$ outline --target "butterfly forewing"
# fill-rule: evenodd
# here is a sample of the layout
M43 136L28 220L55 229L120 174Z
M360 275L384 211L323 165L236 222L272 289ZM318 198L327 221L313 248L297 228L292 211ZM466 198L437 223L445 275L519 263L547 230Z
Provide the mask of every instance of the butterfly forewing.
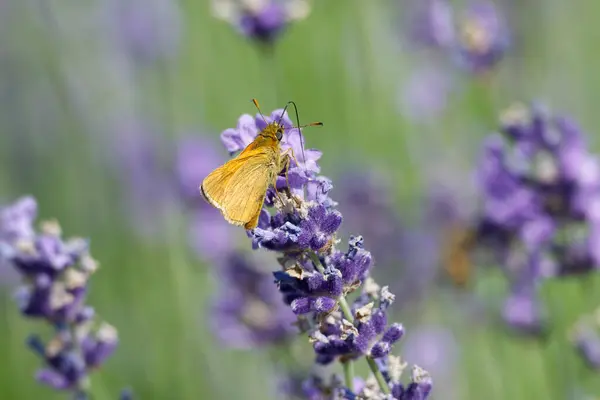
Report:
M221 211L227 221L236 225L243 225L247 230L256 227L268 186L274 182L279 164L279 157L273 148L262 147L248 151L245 151L236 158L228 162L211 173L202 183L201 190L206 199Z

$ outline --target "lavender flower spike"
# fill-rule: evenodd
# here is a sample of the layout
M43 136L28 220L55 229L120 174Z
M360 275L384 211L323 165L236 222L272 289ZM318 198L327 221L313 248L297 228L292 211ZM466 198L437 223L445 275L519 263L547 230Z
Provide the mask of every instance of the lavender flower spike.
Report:
M36 232L32 225L37 213L37 204L33 198L25 197L13 204L0 210L0 235L3 248L2 257L21 275L24 283L17 291L15 296L21 312L25 317L45 320L53 330L53 335L48 341L35 334L29 337L28 346L43 359L45 366L36 373L36 380L55 389L72 392L77 399L88 399L89 375L92 369L99 368L114 351L118 343L117 330L108 323L96 321L94 309L85 303L90 278L99 265L90 255L88 241L80 238L63 240L60 227L56 221L42 221L40 231Z
M224 20L230 23L234 26L245 36L260 43L269 45L273 44L290 22L300 20L306 18L310 11L310 5L308 0L212 0L213 12L216 17Z
M499 13L491 2L481 1L470 6L459 19L458 24L457 42L454 49L455 53L460 64L470 71L476 73L484 72L493 68L503 57L509 46L508 28Z
M391 353L394 345L404 335L404 327L397 323L388 323L387 311L396 298L386 286L381 287L369 276L374 263L371 254L364 246L364 239L359 235L351 237L345 249L338 249L337 232L342 222L342 214L336 209L337 203L328 196L333 186L329 179L318 175L320 170L317 161L322 154L315 150L304 150L305 156L300 158L303 135L284 115L283 122L285 129L281 147L292 147L298 159L290 168L290 187L286 188L284 176L277 184L280 197L267 196L257 228L247 231L255 250L264 249L276 253L281 269L272 273L285 303L297 317L300 331L307 336L313 348L316 363L322 365L338 362L343 365L345 374L344 384L334 378L311 377L303 389L307 398L330 398L331 393L343 399L353 399L368 394L397 399L408 400L426 399L431 389L431 380L427 373L416 367L408 384L400 383L401 364ZM234 153L242 149L265 126L262 118L243 115L236 129L229 129L223 132L222 139L230 152ZM361 358L366 360L373 375L366 382L376 382L374 386L355 385L352 363ZM346 296L354 292L360 293L351 305L347 302ZM271 115L281 116L281 109Z
M479 242L492 249L512 286L513 298L508 302L505 315L512 325L524 327L529 331L541 332L543 323L535 296L538 283L546 278L588 274L598 270L600 263L600 178L600 163L597 156L589 153L581 130L572 120L564 116L554 115L538 105L515 104L502 114L500 132L488 138L485 143L478 171L478 179L483 199L483 210L478 231Z
M477 74L491 71L505 55L510 45L509 29L501 14L492 2L484 0L474 1L462 10L455 10L448 0L415 0L413 16L408 24L411 28L410 37L415 44L428 48L432 48L448 55L462 68L468 72Z

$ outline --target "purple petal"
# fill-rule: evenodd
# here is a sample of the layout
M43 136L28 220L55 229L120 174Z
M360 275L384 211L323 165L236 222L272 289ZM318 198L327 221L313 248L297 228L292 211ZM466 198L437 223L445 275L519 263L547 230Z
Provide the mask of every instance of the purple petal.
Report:
M336 300L328 297L319 297L314 300L313 307L314 311L318 312L319 313L326 313L331 311L337 305Z
M391 344L395 343L397 341L401 338L404 333L404 329L402 325L402 324L397 323L393 323L384 334L382 338L382 340Z
M57 390L64 390L68 389L72 386L73 382L68 381L64 376L53 370L47 369L40 369L36 374L36 380L41 383L50 387Z

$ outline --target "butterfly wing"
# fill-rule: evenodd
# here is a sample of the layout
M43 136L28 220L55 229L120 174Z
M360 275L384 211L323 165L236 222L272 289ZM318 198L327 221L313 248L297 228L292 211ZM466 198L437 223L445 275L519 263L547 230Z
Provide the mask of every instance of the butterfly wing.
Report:
M260 148L250 152L246 152L215 170L205 178L201 186L202 194L211 204L220 210L227 221L235 225L244 226L247 230L256 227L267 189L274 180L277 173L278 160L275 151L269 148Z

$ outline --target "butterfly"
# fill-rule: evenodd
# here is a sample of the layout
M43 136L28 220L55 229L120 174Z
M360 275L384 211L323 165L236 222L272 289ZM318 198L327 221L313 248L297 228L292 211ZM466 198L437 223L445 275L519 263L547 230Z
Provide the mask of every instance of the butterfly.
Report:
M285 171L287 180L287 173L290 163L290 159L296 159L291 148L282 153L280 143L284 134L285 128L281 121L289 104L293 104L296 109L295 103L290 101L286 105L279 120L269 123L241 153L213 171L203 181L200 190L204 198L212 205L220 210L226 221L234 225L241 226L248 230L256 227L269 185L276 188L276 180L281 171ZM254 103L264 121L264 118L257 100L253 98ZM316 122L295 128L301 128L307 126L322 126L321 122Z

